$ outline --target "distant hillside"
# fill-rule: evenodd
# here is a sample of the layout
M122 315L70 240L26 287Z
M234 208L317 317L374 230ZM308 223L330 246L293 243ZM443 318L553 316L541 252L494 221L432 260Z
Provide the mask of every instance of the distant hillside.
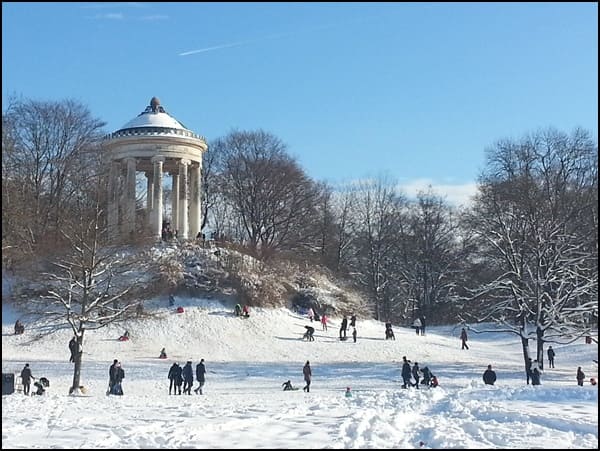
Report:
M262 262L231 248L208 244L204 246L192 242L180 243L162 243L157 244L106 248L106 252L116 255L126 264L132 265L126 276L115 280L117 287L134 286L127 297L145 302L152 298L170 295L216 299L227 305L239 303L259 307L315 308L318 313L339 314L349 314L353 312L363 317L371 315L361 295L340 281L324 268L310 266L279 259L272 262ZM55 282L42 274L50 269L49 261L44 261L27 270L20 270L14 279L12 298L25 309L29 300L42 297Z

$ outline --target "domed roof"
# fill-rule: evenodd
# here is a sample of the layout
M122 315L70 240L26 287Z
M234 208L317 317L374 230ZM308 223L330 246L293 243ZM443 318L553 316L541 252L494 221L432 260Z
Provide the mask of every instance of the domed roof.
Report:
M173 117L167 113L161 105L159 99L155 97L150 100L150 104L143 112L120 128L117 132L124 130L147 127L173 129L188 130L186 127Z

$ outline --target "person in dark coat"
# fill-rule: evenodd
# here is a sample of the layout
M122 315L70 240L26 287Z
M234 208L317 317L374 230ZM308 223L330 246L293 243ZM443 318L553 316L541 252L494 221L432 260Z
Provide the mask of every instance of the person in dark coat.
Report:
M415 362L412 368L412 375L415 380L415 384L411 384L416 387L418 390L419 386L419 382L420 378L419 373L419 369L418 362Z
M342 337L342 333L343 335L343 337L346 338L346 332L348 324L348 320L346 316L345 314L343 317L339 331L340 340Z
M75 335L70 341L68 346L70 351L70 358L69 362L73 363L75 359L75 357L77 353L78 347L77 338Z
M485 384L490 385L494 385L494 384L496 380L496 374L492 369L492 365L488 365L487 369L483 374L483 380Z
M32 373L28 363L27 362L21 372L21 377L23 388L23 393L24 395L28 395L30 394L30 390L31 380L35 378L32 375Z
M431 385L431 381L432 375L428 367L426 366L421 369L422 375L423 373L423 378L421 382L422 385L429 386Z
M411 378L411 371L410 360L407 360L406 356L403 356L403 364L401 373L403 381L402 389L403 388L404 389L408 388L411 384L410 382Z
M355 327L353 330L352 336L353 338L353 342L356 343L357 339L357 331Z
M385 324L385 338L386 340L391 339L395 340L395 336L392 328L392 324L388 319Z
M308 392L310 392L310 386L312 378L312 372L309 361L307 361L303 368L303 374L306 384L303 388L303 391Z
M426 323L425 322L426 317L423 314L420 318L421 322L421 335L424 336L425 334Z
M541 383L541 375L542 373L539 366L539 362L536 360L534 360L531 365L531 381L532 385L540 385Z
M462 344L461 350L466 348L468 350L469 348L466 342L467 342L468 338L465 328L462 328L461 334L460 337Z
M355 314L354 313L351 315L350 322L350 327L356 327L356 322L357 318Z
M287 381L282 384L283 390L284 391L289 391L294 390L294 389L290 380Z
M196 378L199 384L199 387L195 389L195 393L202 395L203 393L202 389L205 383L205 378L206 370L204 362L204 359L201 359L200 363L196 366Z
M182 368L175 361L169 370L168 377L170 381L169 390L169 394L170 396L173 388L173 394L177 394L181 395L182 375Z
M116 379L115 377L114 393L112 394L119 395L123 395L122 382L125 376L125 373L123 368L122 367L121 362L118 362L117 364Z
M548 361L549 365L547 366L550 368L554 368L554 362L555 352L551 345L550 347L549 345L548 351L547 349Z
M183 368L182 373L184 382L183 387L183 394L188 393L188 395L191 395L191 389L193 385L193 376L192 361L187 361Z
M309 341L314 341L314 336L313 336L315 331L314 327L306 325L305 327L306 331L303 336L303 340L304 338L307 339Z
M109 368L109 388L108 392L109 394L113 394L115 384L118 377L118 360L114 359L113 363Z
M585 375L581 368L582 367L578 367L576 375L577 382L578 386L583 386L584 378L585 380Z

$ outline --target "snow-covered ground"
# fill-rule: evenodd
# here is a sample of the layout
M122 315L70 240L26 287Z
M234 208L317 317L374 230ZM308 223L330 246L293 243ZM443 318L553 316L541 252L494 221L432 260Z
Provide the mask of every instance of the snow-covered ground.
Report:
M2 448L495 448L598 448L598 386L589 385L590 376L597 377L598 344L586 345L582 339L571 345L555 345L557 368L544 371L541 386L526 386L519 340L514 336L495 333L469 335L470 350L460 350L459 327L428 327L426 336L417 336L412 329L395 327L396 341L385 341L383 323L358 318L358 342L338 340L339 318L334 318L327 332L317 323L314 343L300 340L309 320L285 309L268 310L252 309L250 319L234 318L230 308L210 299L176 299L186 312L177 315L164 298L145 304L157 317L86 333L82 379L89 397L67 397L72 375L67 344L72 335L66 328L41 339L34 338L44 327L43 323L27 324L25 335L13 336L13 325L19 314L3 304L2 325L2 371L19 374L25 363L30 363L34 377L48 377L51 385L47 395L26 397L19 393L2 396ZM194 367L204 357L208 373L203 395L169 395L167 373L172 363L192 360ZM402 355L429 367L440 380L439 388L401 390L400 371ZM125 370L124 396L105 396L109 366L115 357L121 361ZM309 359L314 375L310 393L282 391L282 383L290 379L295 386L303 387L302 366ZM499 376L495 386L484 386L481 373L491 363ZM577 386L574 376L579 365L587 375L584 387ZM132 336L129 342L116 341L126 327ZM168 360L157 359L161 348L166 347ZM352 387L353 397L344 397L345 387Z

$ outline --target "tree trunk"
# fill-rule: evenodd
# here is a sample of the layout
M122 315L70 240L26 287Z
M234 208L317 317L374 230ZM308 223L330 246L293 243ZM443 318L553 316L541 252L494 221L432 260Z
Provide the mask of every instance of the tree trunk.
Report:
M530 358L529 343L529 339L524 337L525 336L521 335L521 341L524 360L526 379L529 371L528 359Z
M536 330L537 342L537 358L538 364L540 369L543 370L544 365L543 364L543 359L544 351L543 353L544 345L544 340L543 338L544 334L544 330L540 327L538 326Z
M77 335L77 351L78 351L74 357L74 369L72 386L69 394L78 395L80 394L79 388L81 385L80 381L81 377L81 372L83 349L83 344L84 332L82 329Z

